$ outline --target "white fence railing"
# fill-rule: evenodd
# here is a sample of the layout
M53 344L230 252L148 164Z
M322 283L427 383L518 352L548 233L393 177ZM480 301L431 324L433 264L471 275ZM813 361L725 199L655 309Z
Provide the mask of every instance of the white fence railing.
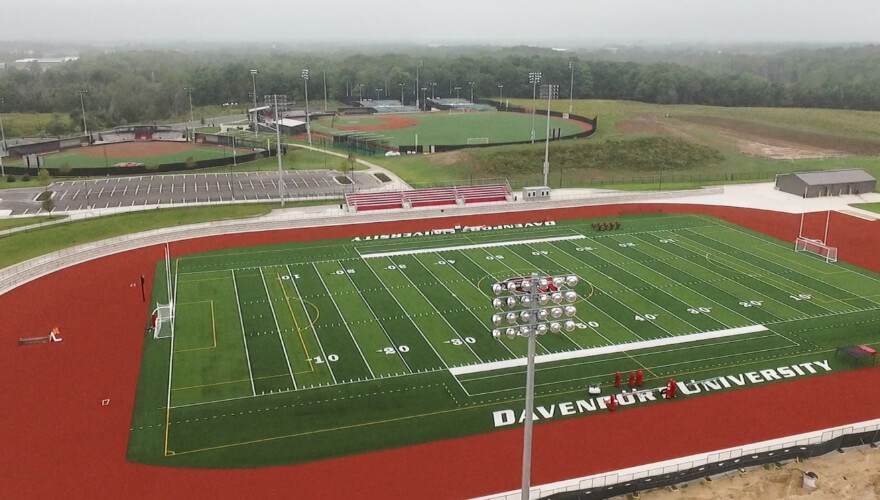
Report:
M880 419L876 419L857 423L774 439L732 448L728 448L624 469L536 486L530 489L530 498L542 498L559 493L580 491L627 483L641 479L666 475L695 469L715 463L725 461L739 462L741 458L771 452L791 450L799 447L814 446L831 440L846 434L855 434L880 431ZM520 489L477 498L473 500L518 500L522 497Z

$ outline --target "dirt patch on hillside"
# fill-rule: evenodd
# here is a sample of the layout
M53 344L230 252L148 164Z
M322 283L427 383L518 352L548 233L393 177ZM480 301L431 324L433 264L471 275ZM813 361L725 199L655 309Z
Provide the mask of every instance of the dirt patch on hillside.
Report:
M412 118L397 116L382 116L372 115L372 118L380 120L385 123L374 125L369 125L342 127L339 127L340 130L351 131L371 131L409 128L417 125L421 122Z
M643 133L666 135L724 148L733 147L747 155L768 159L794 159L838 157L856 155L880 155L880 142L797 130L762 124L745 120L692 115L660 116L643 115L630 120L619 122L616 127L623 132L636 134Z
M102 158L106 157L111 159L156 156L187 151L194 149L201 146L193 143L187 142L145 141L146 142L131 142L117 143L85 147L72 150L77 153L86 156L96 158Z
M449 166L460 165L465 161L466 153L460 150L446 152L433 154L429 156L431 164L439 166Z
M877 472L877 461L880 456L880 451L873 449L859 449L810 459L802 463L790 463L779 469L757 469L741 475L735 473L726 477L714 478L712 482L700 481L674 491L664 489L641 493L641 497L647 500L663 500L686 499L693 500L727 498L762 500L791 499L808 496L812 499L869 498L874 499L880 495L880 476ZM817 489L803 488L803 476L808 470L818 474Z

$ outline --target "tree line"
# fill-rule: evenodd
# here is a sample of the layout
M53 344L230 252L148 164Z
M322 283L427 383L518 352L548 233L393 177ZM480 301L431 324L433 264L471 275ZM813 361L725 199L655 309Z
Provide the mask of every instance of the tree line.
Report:
M497 99L532 97L529 72L541 72L541 82L559 85L559 98L631 100L662 104L694 104L728 106L811 107L869 110L880 110L880 47L869 46L825 49L802 49L770 54L714 54L710 57L666 56L663 62L614 61L609 52L561 52L524 47L500 49L426 49L423 55L408 53L360 54L279 52L275 53L152 50L83 53L79 60L42 71L38 67L10 68L0 74L0 112L62 113L68 115L67 128L81 122L82 103L92 128L165 121L174 116L185 116L189 108L189 87L194 107L236 102L242 107L253 102L254 70L258 105L266 94L284 94L302 107L305 90L302 69L309 69L309 94L312 109L320 109L325 87L329 100L348 103L358 99L402 99L410 105L424 97L476 97Z

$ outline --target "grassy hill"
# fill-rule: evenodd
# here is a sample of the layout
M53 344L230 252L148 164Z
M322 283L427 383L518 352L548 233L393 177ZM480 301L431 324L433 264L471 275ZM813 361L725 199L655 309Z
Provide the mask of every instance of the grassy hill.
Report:
M849 168L863 168L880 178L880 112L810 109L766 108L730 108L678 105L660 105L623 101L585 100L575 101L573 113L598 117L598 132L588 139L550 143L550 187L606 186L633 189L681 188L734 181L771 180L779 172ZM474 149L421 157L382 158L377 161L413 184L504 176L516 187L542 183L544 144ZM568 101L556 101L553 110L567 111ZM531 100L512 100L512 105L529 106Z

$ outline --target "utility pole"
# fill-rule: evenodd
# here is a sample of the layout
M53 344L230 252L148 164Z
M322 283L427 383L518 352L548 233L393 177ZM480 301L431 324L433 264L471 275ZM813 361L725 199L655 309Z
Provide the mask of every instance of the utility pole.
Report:
M327 107L327 89L326 74L326 70L323 70L323 76L324 96L324 112L326 113L328 108Z
M571 114L573 109L573 86L574 66L572 61L569 61L568 63L571 75L570 86L570 95L569 110L569 114Z

